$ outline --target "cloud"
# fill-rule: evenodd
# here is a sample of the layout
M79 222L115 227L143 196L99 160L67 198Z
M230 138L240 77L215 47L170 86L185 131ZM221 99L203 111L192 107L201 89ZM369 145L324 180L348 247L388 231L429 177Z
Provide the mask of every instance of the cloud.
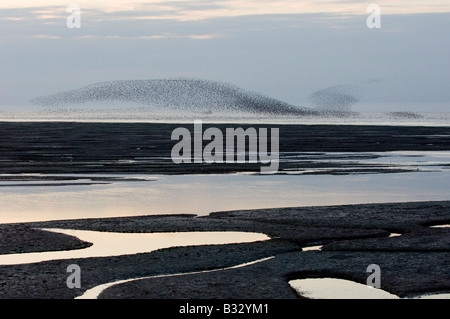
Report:
M272 6L289 2L291 7L277 7L278 11L264 8L267 0L255 1L151 1L153 10L143 2L128 6L116 6L116 2L111 0L111 5L93 7L81 2L81 29L68 29L66 24L67 4L44 7L0 9L0 42L3 58L0 62L1 104L22 103L26 98L82 85L88 81L96 82L115 79L190 77L230 82L253 91L260 92L295 105L310 105L308 94L342 83L351 83L362 86L366 89L360 101L352 106L358 112L369 103L399 104L417 101L424 105L431 102L446 103L450 100L448 62L450 48L447 34L449 14L384 15L392 9L382 6L382 30L369 30L366 25L366 4L347 1L348 7L342 6L339 14L324 10L345 1L317 1L318 5L300 7L292 1L273 1ZM324 98L341 93L328 90L312 106L321 107ZM361 15L343 13L359 6ZM355 101L350 96L336 96L343 101ZM326 13L306 14L302 13L321 9ZM435 9L436 1L428 1L429 10ZM63 17L38 19L45 15ZM294 1L306 5L308 1ZM263 14L269 10L274 14ZM391 79L382 82L378 79ZM412 4L410 10L416 10Z
M35 35L31 36L34 38L45 39L60 39L60 37L59 36L49 35L44 35L40 34L42 35Z
M13 21L21 21L26 19L23 17L6 17L3 19Z
M335 15L367 15L367 6L371 3L361 3L361 1L337 0L310 1L304 0L281 0L277 1L269 0L176 0L169 1L157 0L152 1L146 0L112 1L102 0L93 1L77 0L76 3L80 6L83 13L96 13L98 19L145 20L161 20L198 21L219 18L259 15L277 15L323 13L331 13ZM382 8L382 14L398 14L437 13L450 12L450 4L448 0L430 0L426 2L415 0L408 1L396 0L378 0L377 4ZM31 8L42 17L55 14L54 10L60 11L64 14L68 4L60 0L41 0L38 4L31 0L17 0L0 3L0 10L5 9Z
M222 36L219 34L189 34L185 35L169 34L146 35L138 36L133 36L111 35L96 35L90 34L88 35L76 36L71 39L82 40L88 39L89 40L107 39L130 40L144 40L167 39L185 39L202 40L206 40L218 38Z

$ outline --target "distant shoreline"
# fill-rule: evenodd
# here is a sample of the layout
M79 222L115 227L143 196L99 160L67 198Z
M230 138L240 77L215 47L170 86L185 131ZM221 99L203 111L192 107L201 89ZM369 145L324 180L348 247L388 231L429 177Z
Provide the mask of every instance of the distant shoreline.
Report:
M256 114L248 113L221 113L199 112L186 113L182 116L176 112L167 112L135 107L121 109L54 109L31 111L0 111L0 123L45 123L49 122L60 123L89 123L150 124L189 124L196 120L201 120L206 123L213 124L237 124L244 125L248 124L281 125L337 125L360 126L404 126L409 127L413 126L424 127L450 127L450 113L436 112L423 113L401 112L347 112L316 115L290 116Z

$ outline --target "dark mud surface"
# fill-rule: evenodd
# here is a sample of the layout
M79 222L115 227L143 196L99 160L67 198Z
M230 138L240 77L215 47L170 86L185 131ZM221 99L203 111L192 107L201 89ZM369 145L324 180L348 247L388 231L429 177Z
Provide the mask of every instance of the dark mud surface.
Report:
M438 292L450 292L450 231L445 228L432 228L428 226L450 223L450 202L441 202L427 202L271 209L224 212L219 212L201 218L190 215L172 215L74 220L2 225L1 231L3 238L9 238L7 251L16 251L23 247L32 247L34 242L40 241L40 249L45 250L61 247L79 248L83 243L67 236L53 235L43 240L40 233L31 229L48 227L123 232L207 231L218 230L261 232L271 236L272 240L253 243L170 248L149 253L114 257L51 261L33 264L0 266L0 298L74 298L92 287L112 281L149 276L185 273L229 267L269 257L275 258L245 267L205 273L134 281L114 286L104 291L100 298L242 298L295 299L299 297L288 283L290 279L316 277L336 277L365 283L369 274L365 272L369 264L379 264L382 274L381 281L383 289L403 297L411 297L425 293ZM71 264L77 264L81 267L82 285L81 289L70 289L66 287L67 266ZM324 245L322 251L301 252L303 246ZM388 238L391 232L399 233L403 236Z
M179 127L185 127L194 135L193 124L119 123L36 122L26 123L0 122L0 173L7 174L39 173L44 174L204 174L215 173L260 172L261 163L253 163L174 164L171 159L171 149L178 141L171 141L172 131ZM226 128L268 128L279 128L280 173L293 170L330 169L329 174L351 174L347 160L354 159L363 160L375 156L370 154L347 155L331 156L332 163L328 162L324 152L376 152L399 151L429 151L450 150L450 127L368 126L344 125L263 125L203 124L203 132L209 127L217 127L223 134L223 145L226 146ZM380 164L367 167L353 163L351 168L357 171L362 169L368 173L392 173L409 171ZM203 141L204 148L210 141Z
M49 251L54 251L87 248L92 245L89 243L83 242L76 238L63 234L59 234L31 228L29 225L11 224L6 224L4 225L0 225L0 255L6 254L23 253Z

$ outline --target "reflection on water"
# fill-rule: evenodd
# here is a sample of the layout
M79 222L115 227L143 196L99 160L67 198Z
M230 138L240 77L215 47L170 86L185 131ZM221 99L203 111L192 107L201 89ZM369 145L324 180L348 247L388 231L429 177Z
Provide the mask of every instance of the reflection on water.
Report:
M269 237L263 234L256 233L236 232L191 232L169 233L120 233L77 230L53 229L43 229L43 230L66 234L77 237L81 240L94 244L87 248L75 250L28 253L0 255L0 265L9 265L31 263L53 260L80 258L99 257L127 255L141 253L146 253L160 249L174 247L206 245L213 245L262 241L270 239Z
M397 296L389 293L381 289L376 289L366 285L347 280L332 278L312 278L308 279L301 279L289 281L290 286L301 296L312 299L401 299ZM411 299L450 299L450 294L444 294L427 294Z
M319 245L317 246L312 246L306 247L302 247L302 252L313 251L321 251L323 246L324 245Z
M389 238L398 237L402 235L403 234L395 233L391 233L389 237Z
M149 182L118 182L108 185L36 187L4 187L0 189L0 223L5 223L71 219L186 213L190 214L205 215L215 211L304 206L312 206L411 201L450 200L450 171L413 173L361 175L273 175L255 176L242 174L230 175L197 175L175 176L157 176L158 180Z
M309 152L297 153L282 153L280 156L280 162L300 163L313 163L313 168L305 169L300 164L298 168L287 169L281 173L294 174L309 174L313 173L320 174L326 173L333 174L367 174L395 172L422 172L441 171L449 168L450 160L450 152L446 151L395 151L391 152L325 152L313 153Z
M384 153L346 153L290 154L284 159L290 161L313 161L319 163L327 162L327 172L316 169L317 176L310 171L295 170L276 175L231 174L225 175L106 175L80 176L81 180L74 174L70 176L18 175L23 177L16 181L10 180L11 176L0 175L3 180L0 189L0 223L8 223L52 220L184 213L200 215L206 215L214 211L290 207L417 201L450 200L450 152L386 152ZM374 169L393 168L410 172L391 174L385 173L367 174L365 168ZM346 174L333 174L337 167L341 172L359 168L358 173ZM45 187L36 185L38 178L45 181ZM60 185L63 178L70 180L64 181L65 186ZM105 183L89 185L92 181Z
M315 278L311 279L291 280L289 283L301 296L312 299L398 299L398 297L382 290L373 288L366 285L360 284L352 281L333 278Z

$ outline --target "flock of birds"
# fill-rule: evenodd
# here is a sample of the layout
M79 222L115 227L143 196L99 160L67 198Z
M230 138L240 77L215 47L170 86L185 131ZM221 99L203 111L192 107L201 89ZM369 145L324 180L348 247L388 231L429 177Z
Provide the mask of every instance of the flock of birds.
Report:
M123 80L100 82L80 88L62 92L56 94L34 98L31 103L37 105L55 108L80 104L116 102L128 105L130 103L147 109L185 111L197 111L209 113L218 112L239 112L264 114L300 116L313 115L319 116L336 115L344 116L352 114L351 106L359 101L362 91L360 87L349 85L338 85L314 92L308 97L313 107L303 107L297 106L225 83L198 79L154 79L152 80Z
M326 110L332 110L342 112L350 112L352 105L358 102L362 94L362 90L360 87L352 85L337 85L317 91L310 95L309 99L312 103L317 109Z
M257 93L244 90L228 84L212 81L192 79L157 79L155 80L134 80L101 82L77 89L63 92L57 94L35 98L31 102L38 105L54 107L93 102L133 102L140 106L190 111L203 111L207 112L220 111L241 111L255 113L303 115L313 112L306 108L300 108L278 100Z

